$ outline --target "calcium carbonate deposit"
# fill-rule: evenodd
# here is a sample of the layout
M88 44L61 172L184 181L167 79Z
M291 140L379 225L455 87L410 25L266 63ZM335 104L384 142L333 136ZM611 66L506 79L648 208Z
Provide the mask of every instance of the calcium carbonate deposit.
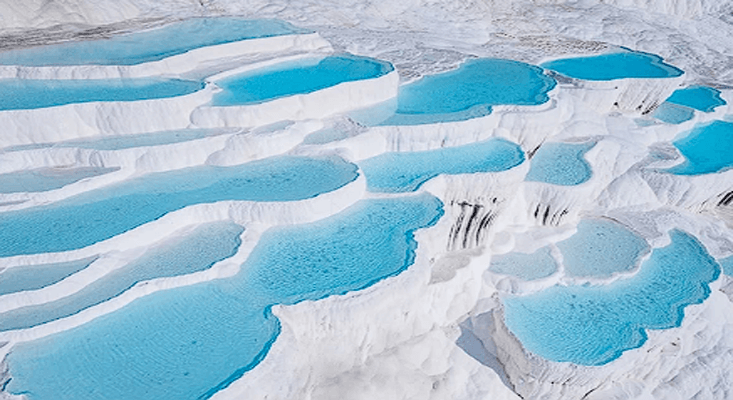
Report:
M276 400L568 400L733 399L733 0L165 0L0 0L0 400Z

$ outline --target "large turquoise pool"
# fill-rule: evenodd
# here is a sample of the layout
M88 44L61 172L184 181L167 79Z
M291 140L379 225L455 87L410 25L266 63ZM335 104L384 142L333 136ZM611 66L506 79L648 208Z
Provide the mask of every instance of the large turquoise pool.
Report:
M250 20L235 18L194 18L176 22L157 28L139 32L114 36L108 39L82 40L0 52L0 65L50 66L71 65L131 65L160 60L167 57L184 53L197 48L243 40L308 32L282 21L272 20Z
M733 123L721 121L714 121L696 127L684 136L674 141L673 144L685 158L684 162L668 169L667 172L679 175L698 175L718 172L729 169L733 164Z
M662 58L652 54L626 50L618 52L587 57L578 57L554 60L540 64L544 68L555 71L563 75L574 78L586 80L604 81L627 78L668 78L682 75L683 71L671 65L664 63Z
M283 156L227 167L203 166L146 175L117 184L95 190L47 205L4 213L0 213L0 257L24 254L64 251L81 248L112 237L159 218L167 213L190 205L228 200L271 201L290 201L308 198L337 189L357 178L356 166L336 157L314 158Z
M8 392L25 394L31 400L140 399L174 400L207 399L261 362L280 331L279 323L270 310L273 304L291 304L360 289L400 272L413 262L416 245L412 232L434 224L442 213L442 204L430 195L363 201L338 215L310 224L279 227L266 231L237 276L187 287L159 292L144 297L117 311L74 329L39 340L16 346L7 358L12 379L7 385Z
M605 286L555 286L532 295L504 298L506 324L527 350L549 360L587 365L603 365L621 356L624 351L640 347L647 339L646 329L665 329L680 326L686 305L701 303L710 293L709 283L717 279L720 273L720 266L694 237L682 231L675 230L670 232L672 243L664 248L654 249L650 258L643 263L639 272L631 278L619 280Z
M345 54L341 55L286 62L236 75L220 80L215 83L224 90L215 95L211 105L218 106L227 106L255 104L291 95L309 93L345 82L374 78L384 75L392 71L393 67L389 63L370 58Z

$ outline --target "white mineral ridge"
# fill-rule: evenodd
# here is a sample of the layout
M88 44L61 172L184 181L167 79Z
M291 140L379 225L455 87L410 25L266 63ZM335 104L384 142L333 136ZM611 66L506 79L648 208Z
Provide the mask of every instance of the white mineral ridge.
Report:
M733 170L698 176L678 176L658 172L684 161L671 142L700 123L733 118L733 0L454 0L323 0L319 1L245 0L0 0L0 47L6 48L76 39L87 29L102 26L121 33L189 17L226 15L281 19L316 32L209 46L158 61L129 66L0 67L0 77L63 79L161 76L205 80L205 90L174 98L127 102L95 102L29 110L0 111L0 174L39 168L100 167L120 169L46 192L0 194L0 211L18 210L49 203L146 174L203 165L233 165L282 154L339 155L354 163L386 152L431 150L498 138L514 141L529 155L545 142L596 142L584 156L594 172L589 181L569 187L523 181L532 160L505 172L438 176L420 187L443 201L445 215L435 226L416 232L416 260L405 272L357 292L272 309L283 329L262 363L213 397L218 400L241 399L561 399L566 400L733 399L733 279L723 275L711 285L711 296L701 304L687 306L681 327L650 332L647 343L598 368L548 361L527 351L504 325L500 295L532 293L555 284L604 284L633 275L635 271L583 282L566 277L563 268L546 278L529 282L487 271L493 255L515 251L530 252L570 237L582 217L608 217L628 226L656 248L669 244L668 230L678 228L695 235L716 259L733 256L733 206L718 205L721 198L733 190ZM307 223L331 216L362 199L387 195L368 193L363 175L340 189L303 201L262 203L229 201L187 207L113 238L73 251L0 258L0 270L100 256L90 267L46 288L0 296L0 312L48 302L70 295L161 243L209 221L231 220L245 227L238 253L207 270L188 275L141 282L118 297L77 314L33 328L0 333L0 356L12 350L13 345L77 327L156 291L234 275L269 226ZM600 53L621 47L653 53L686 72L672 79L625 79L599 83L561 77L548 102L537 106L496 106L491 114L471 120L410 126L364 127L344 113L396 98L399 86L425 75L453 69L468 57L501 57L537 64L550 59ZM383 76L248 106L216 107L209 104L221 78L278 62L345 52L388 60L396 70ZM728 104L675 126L654 120L649 113L674 90L694 83L718 87ZM187 142L116 150L50 147L10 151L17 146L185 129L206 127L216 134ZM302 143L308 135L336 126L345 136L321 145ZM494 218L486 231L461 221L467 210ZM0 387L10 376L5 364L0 362ZM0 399L23 399L0 391Z

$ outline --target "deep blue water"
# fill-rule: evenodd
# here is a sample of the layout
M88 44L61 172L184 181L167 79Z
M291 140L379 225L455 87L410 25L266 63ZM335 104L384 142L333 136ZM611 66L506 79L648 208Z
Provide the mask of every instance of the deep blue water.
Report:
M500 105L535 105L545 103L549 98L547 93L556 86L555 80L544 74L541 68L512 60L483 58L466 61L458 69L439 74L425 76L417 81L400 87L395 110L390 116L388 112L385 121L366 121L373 125L406 125L465 120L486 115L491 112L491 106ZM374 111L375 115L385 113Z
M724 105L727 103L720 96L721 92L716 89L704 86L692 86L690 87L676 90L666 101L670 103L677 104L705 112L710 112L720 105Z
M649 259L643 263L639 272L631 278L619 280L605 286L554 286L535 294L505 298L505 323L527 350L549 360L587 365L603 365L621 356L624 351L640 347L647 339L646 329L666 329L680 326L686 305L701 303L710 293L709 283L717 279L721 268L693 236L678 230L670 231L672 243L666 247L654 249Z
M241 243L239 236L243 230L241 226L228 222L220 222L207 224L199 227L184 237L170 240L148 251L139 258L95 281L75 293L52 302L20 308L0 314L0 331L28 328L73 315L83 310L104 302L119 295L139 282L157 278L184 275L206 269L219 261L233 256Z
M672 124L678 124L690 120L694 117L694 110L688 107L665 101L656 108L652 114L653 117L664 122Z
M66 262L37 265L33 265L9 268L0 274L0 295L31 290L36 290L58 282L71 275L89 266L92 262L96 260L96 256L84 259Z
M66 170L57 170L46 168L9 173L4 174L0 174L0 193L37 192L46 191L60 188L83 179L100 175L119 170L119 168L80 167Z
M636 234L619 224L609 220L597 219L584 219L579 222L576 233L569 238L557 244L563 256L566 274L570 276L603 278L609 277L614 273L632 270L638 263L639 259L648 252L649 247L645 240Z
M394 69L389 63L370 58L345 54L337 56L331 56L320 59L310 59L286 62L263 68L226 78L215 83L224 90L214 95L212 103L215 106L226 106L255 104L291 95L309 93L345 82L374 78L390 73Z
M653 54L631 51L618 52L587 57L579 57L562 59L551 61L541 64L544 68L555 71L563 75L577 79L603 81L627 78L663 78L674 77L682 75L683 71L671 65L664 63L662 58Z
M584 154L596 145L593 143L585 143L577 144L556 142L558 143L545 143L537 151L531 160L530 169L525 179L527 181L535 181L548 183L556 185L569 186L581 184L589 180L592 174L591 167L584 158Z
M543 247L532 253L523 253L515 252L494 256L491 261L490 270L496 273L510 275L526 280L533 280L551 276L557 269L557 264L552 255L549 247Z
M668 169L667 172L679 175L695 175L713 173L729 169L733 164L733 123L721 121L713 121L713 122L697 126L683 137L672 142L685 159L683 163Z
M455 174L504 171L521 164L524 160L524 154L519 146L511 142L501 139L491 139L486 141L460 146L443 148L434 150L413 152L389 152L360 162L359 165L367 179L369 190L377 192L408 192L417 190L422 184L432 178L441 174Z
M173 97L189 94L200 90L205 86L202 82L174 79L152 78L136 78L134 79L76 80L37 80L15 79L0 79L0 110L35 109L76 103L122 101L132 101Z
M356 166L336 157L324 158L291 157L285 156L266 159L229 167L203 166L146 175L85 193L51 204L0 214L0 257L24 254L64 251L81 248L112 237L159 218L167 213L190 205L228 200L273 201L291 201L309 198L337 189L357 178Z
M131 65L158 60L175 55L184 53L196 48L250 39L308 32L305 30L296 28L286 22L274 20L249 20L234 18L195 18L172 23L156 29L116 36L106 39L67 42L55 44L0 52L0 65L55 66L68 65Z
M7 388L12 393L25 393L30 400L141 399L172 400L205 399L227 386L261 361L280 331L280 324L270 311L272 304L291 304L307 299L312 300L364 288L384 278L398 274L413 262L416 245L413 235L414 230L433 225L442 214L442 204L428 194L394 199L366 200L335 216L306 225L281 226L265 232L239 273L235 277L155 293L137 300L120 310L68 331L15 347L7 358L12 378Z

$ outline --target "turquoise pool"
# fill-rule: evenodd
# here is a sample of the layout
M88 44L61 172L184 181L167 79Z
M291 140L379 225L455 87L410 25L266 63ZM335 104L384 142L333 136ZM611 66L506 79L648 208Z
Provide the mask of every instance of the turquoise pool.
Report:
M713 122L697 126L690 132L672 143L685 158L684 162L665 171L677 175L696 175L720 172L729 169L733 164L733 123L721 121L713 121Z
M112 237L159 218L168 213L190 205L228 200L271 201L291 201L309 198L337 189L357 178L356 166L336 157L314 158L283 156L227 167L203 166L146 175L85 193L51 204L0 214L0 258L14 255L64 251L81 248Z
M532 295L508 297L504 299L506 324L527 350L549 360L594 366L606 364L618 358L625 351L640 347L647 339L646 329L665 329L680 326L686 306L702 302L710 293L709 283L717 279L720 272L720 266L694 237L682 231L674 230L670 234L672 241L670 245L653 250L650 258L643 263L639 272L631 278L619 280L605 286L555 286Z
M359 165L367 179L369 190L377 192L409 192L417 190L421 185L430 179L441 174L457 174L487 172L496 172L510 169L524 162L524 154L519 146L511 142L501 139L491 139L486 141L460 146L443 148L429 151L405 152L390 152L359 162Z
M691 120L694 116L694 110L691 108L665 101L656 108L652 114L652 117L667 123L674 124L679 124Z
M251 20L221 17L223 18L195 18L176 22L157 28L139 32L114 36L108 39L82 40L0 52L0 65L50 66L75 65L131 65L160 60L164 58L188 52L196 48L250 39L309 32L295 27L283 21L271 20Z
M532 253L523 253L515 252L494 256L491 261L490 266L490 270L496 273L514 276L529 281L548 277L557 271L557 263L552 255L549 247L543 247Z
M394 69L389 63L370 58L345 54L341 55L286 62L236 75L221 80L215 83L224 90L214 95L212 106L227 106L255 104L292 95L309 93L345 82L375 78L385 75Z
M92 257L84 259L65 262L25 266L8 268L0 273L0 295L25 291L40 289L58 282L71 275L84 269L98 258Z
M118 311L66 332L16 346L7 358L12 379L6 386L10 393L24 393L32 400L138 399L145 398L165 400L207 399L257 365L264 357L280 331L279 323L270 310L273 304L291 304L365 288L384 278L398 274L413 262L416 246L413 231L434 224L442 214L442 204L430 195L421 195L394 199L366 200L335 216L310 224L279 227L266 231L239 273L233 277L155 293L135 301Z
M712 112L716 107L727 104L720 96L721 92L716 89L704 86L690 86L690 87L676 90L666 101L667 102L691 108L704 112Z
M683 71L671 65L664 63L662 58L652 54L627 50L587 57L579 57L562 59L546 62L540 65L544 68L555 71L568 77L586 80L604 81L627 78L668 78L683 75Z
M2 174L0 174L0 193L39 192L57 189L90 177L98 176L119 170L118 168L79 167L64 169L45 168Z
M527 181L533 181L549 183L554 185L569 186L577 185L588 181L592 175L592 169L584 157L585 153L595 146L595 142L577 144L556 142L558 143L545 143L536 152L531 160L530 169L525 179Z

